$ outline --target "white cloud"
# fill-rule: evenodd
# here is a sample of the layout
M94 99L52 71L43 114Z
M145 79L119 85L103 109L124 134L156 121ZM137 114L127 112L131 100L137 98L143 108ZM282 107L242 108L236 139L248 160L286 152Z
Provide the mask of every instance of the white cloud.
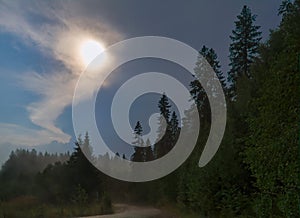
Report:
M9 143L20 146L35 146L44 144L48 144L54 141L58 141L62 143L68 143L71 137L66 134L58 134L54 132L43 129L41 130L31 129L14 124L0 123L1 140L1 144L8 143Z
M70 1L59 2L55 1L7 1L1 2L0 9L0 26L3 31L12 33L22 38L24 42L37 47L42 54L52 57L63 64L63 69L53 69L49 72L41 74L37 72L28 72L21 75L21 80L24 87L40 95L42 99L27 106L30 120L36 125L42 128L41 130L30 129L12 124L0 123L0 142L8 142L16 144L32 145L45 144L54 140L65 144L71 137L65 133L55 125L55 121L63 112L65 108L71 104L74 90L78 77L85 67L80 59L79 50L80 44L84 39L92 38L101 41L104 45L108 45L120 40L122 35L103 22L98 15L90 15L80 10L78 3L74 3ZM91 88L87 84L87 89Z

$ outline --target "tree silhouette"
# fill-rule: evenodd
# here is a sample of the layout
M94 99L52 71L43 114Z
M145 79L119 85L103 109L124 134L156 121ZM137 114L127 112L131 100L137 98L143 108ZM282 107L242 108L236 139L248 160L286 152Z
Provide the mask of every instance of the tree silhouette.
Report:
M146 142L144 150L145 154L144 152L144 158L145 156L144 161L148 162L146 161L149 161L154 160L153 149L152 151L151 143L149 139L147 139Z
M216 52L211 47L210 49L205 46L203 46L201 50L199 52L200 56L198 58L195 69L194 69L196 76L201 78L203 75L202 71L206 69L202 69L203 62L202 57L204 57L213 69L217 76L222 86L223 90L226 90L226 86L225 77L222 71L221 71L219 62L217 56ZM206 123L210 123L210 108L208 100L208 98L204 89L200 83L199 80L195 80L190 83L190 88L191 88L190 92L192 97L195 101L197 105L200 112L200 116L201 122L205 125ZM210 85L208 84L204 84L208 86ZM204 82L205 80L207 78L204 78Z
M238 21L235 21L235 30L232 31L232 35L229 38L233 41L230 45L230 66L231 68L228 74L228 80L231 84L230 92L230 96L233 97L236 95L236 87L237 77L241 76L245 76L251 79L250 66L254 61L254 59L257 55L258 51L259 43L261 39L261 33L259 30L260 26L253 25L256 19L256 15L252 15L250 8L244 5L240 15L237 16Z
M134 131L134 139L135 139L133 143L134 147L134 152L131 157L131 160L137 162L143 162L144 160L144 142L142 138L142 132L143 132L141 124L138 120L137 122Z
M171 105L170 106L168 98L165 93L163 93L161 98L158 103L158 107L160 111L159 125L158 130L158 139L154 145L154 156L155 158L159 158L165 155L166 154L174 147L175 144L174 137L175 139L178 131L178 122L177 117L175 112L172 113L172 116L170 120L170 117L171 113L170 109Z
M77 142L75 142L75 146L74 151L71 156L68 162L69 174L69 178L71 179L73 186L74 191L79 186L86 191L89 197L91 197L100 191L99 189L100 185L98 170L94 167L90 161L93 157L92 156L88 157L86 155L92 155L91 147L89 143L89 138L88 133L86 133L84 142L79 135ZM86 148L88 150L82 150Z

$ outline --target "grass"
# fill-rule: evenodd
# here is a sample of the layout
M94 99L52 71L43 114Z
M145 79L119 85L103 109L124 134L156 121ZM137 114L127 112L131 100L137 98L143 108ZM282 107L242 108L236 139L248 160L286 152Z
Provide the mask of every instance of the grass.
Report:
M23 196L11 200L7 202L0 202L0 218L61 218L76 217L93 215L106 214L113 213L112 209L98 202L94 202L89 204L84 205L66 204L56 205L40 203L37 198L30 196Z

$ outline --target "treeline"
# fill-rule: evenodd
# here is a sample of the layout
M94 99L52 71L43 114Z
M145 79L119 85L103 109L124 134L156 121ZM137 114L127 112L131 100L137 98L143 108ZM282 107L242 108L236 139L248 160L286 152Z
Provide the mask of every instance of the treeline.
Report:
M204 90L200 83L196 80L190 84L192 97L196 102L200 112L201 128L197 145L189 159L177 170L164 178L154 182L136 185L134 191L144 194L140 198L160 202L166 200L176 202L184 208L188 208L200 215L207 217L299 217L299 157L298 153L299 127L300 41L300 0L283 2L279 10L282 20L278 29L271 31L270 37L265 43L261 43L261 36L260 27L255 24L256 17L247 6L243 7L235 22L235 28L230 36L231 42L229 49L230 67L228 74L228 79L226 83L224 74L220 69L220 65L215 50L203 46L199 53L206 58L215 71L223 87L227 100L227 125L225 135L219 150L211 162L203 168L198 168L198 162L209 132L211 122L209 102ZM194 131L191 110L186 112L186 117L183 124L188 126L190 132ZM195 74L201 77L201 57L195 68Z
M49 165L57 162L64 163L70 159L70 153L62 154L50 154L46 152L44 153L38 152L33 148L31 151L23 149L17 149L16 151L12 151L10 155L8 160L3 164L0 174L0 186L1 200L18 196L19 195L26 195L32 193L33 183L34 178L37 173L41 172Z
M24 150L19 150L12 152L9 158L3 166L0 172L0 217L68 217L81 216L95 214L105 214L113 212L110 198L104 187L104 181L103 176L88 160L83 152L91 149L88 134L86 134L83 141L80 136L75 144L73 154L47 154L38 153L33 149L32 151Z
M299 134L300 40L300 0L293 1L283 1L279 10L282 20L278 29L271 31L269 39L264 43L260 42L261 38L259 28L255 23L256 16L252 14L249 8L245 6L235 22L235 27L230 37L232 41L229 48L230 56L229 86L225 86L228 113L226 133L220 148L213 160L203 168L196 168L206 136L200 135L197 147L190 158L179 171L178 187L176 200L185 206L205 216L212 217L299 217ZM209 111L205 95L201 95L202 91L201 87L193 82L192 87L192 96L203 106L201 111ZM203 48L200 53L209 59L212 66L218 66L217 58L214 51ZM204 129L210 128L208 124Z

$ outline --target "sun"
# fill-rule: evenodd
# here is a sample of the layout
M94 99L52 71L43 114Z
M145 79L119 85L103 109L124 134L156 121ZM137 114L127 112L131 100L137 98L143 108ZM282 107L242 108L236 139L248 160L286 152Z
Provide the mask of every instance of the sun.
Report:
M81 57L84 65L86 66L95 58L101 53L104 51L104 47L98 41L92 40L86 40L81 44L80 51Z

